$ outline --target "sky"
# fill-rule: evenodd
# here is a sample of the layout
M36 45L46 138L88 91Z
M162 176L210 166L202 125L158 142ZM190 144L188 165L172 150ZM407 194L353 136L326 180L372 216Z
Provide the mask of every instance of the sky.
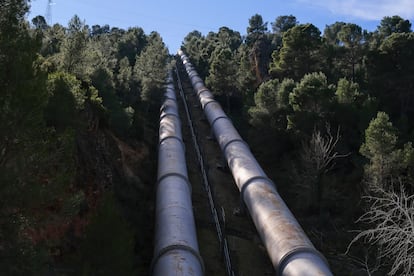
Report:
M31 0L31 8L28 17L30 21L34 16L41 15L46 17L48 4L50 2L50 24L58 23L66 26L71 18L76 14L89 26L107 24L113 27L128 29L128 27L141 27L148 34L155 30L161 35L170 52L175 53L179 48L185 36L193 30L197 30L205 35L210 31L217 32L220 27L226 26L244 35L248 26L249 18L256 14L260 14L265 22L269 23L268 28L272 29L270 23L275 21L278 16L285 15L294 15L300 23L312 23L323 33L325 26L340 21L357 24L368 31L374 31L384 16L398 15L414 23L414 0L254 0L173 0L120 0L114 1L98 0Z

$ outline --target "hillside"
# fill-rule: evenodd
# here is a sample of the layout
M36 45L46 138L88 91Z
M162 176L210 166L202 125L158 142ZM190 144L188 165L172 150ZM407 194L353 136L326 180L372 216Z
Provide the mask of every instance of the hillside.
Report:
M375 31L369 32L352 23L339 22L329 25L322 31L311 23L301 24L291 15L277 17L271 31L258 13L248 19L247 34L242 34L224 26L205 35L195 30L183 38L182 48L235 125L316 247L325 255L336 275L409 275L413 274L413 212L414 138L414 93L414 35L409 21L397 16L385 17ZM44 17L38 16L27 22L27 1L8 0L0 5L0 197L0 270L7 275L149 275L152 262L159 111L168 70L173 68L173 59L158 32L146 33L141 27L121 28L97 25L89 26L75 15L66 27L59 24L49 26ZM217 189L217 201L226 209L229 223L229 235L242 252L251 246L257 261L264 252L250 220L237 218L227 211L236 207L224 195L226 191ZM190 100L202 136L208 136L198 105ZM221 162L217 148L203 139L212 164ZM219 182L231 177L225 171L215 170L211 177ZM205 227L201 231L209 232L208 218L202 216L196 221ZM237 258L238 265L249 271L249 263ZM197 165L188 167L195 180ZM263 272L268 262L263 260ZM204 253L215 255L206 248ZM211 271L223 271L214 267Z

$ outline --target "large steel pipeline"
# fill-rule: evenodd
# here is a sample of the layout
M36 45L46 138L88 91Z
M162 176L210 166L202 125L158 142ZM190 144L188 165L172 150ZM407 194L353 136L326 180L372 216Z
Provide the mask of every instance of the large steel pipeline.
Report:
M161 275L182 276L204 275L204 266L200 255L197 241L196 230L192 208L191 193L191 187L188 178L185 157L185 151L181 131L181 127L172 76L172 72L170 72L167 81L167 85L164 97L165 99L160 111L159 145L158 162L158 175L156 199L156 215L154 247L154 255L152 263L152 274L155 276Z
M231 171L241 194L241 199L249 211L253 221L275 269L277 275L302 276L325 275L332 275L327 262L321 253L317 251L278 193L274 184L266 175L251 152L248 146L241 137L217 101L215 101L212 93L205 87L204 83L192 66L189 59L181 49L177 52L183 63L209 123Z

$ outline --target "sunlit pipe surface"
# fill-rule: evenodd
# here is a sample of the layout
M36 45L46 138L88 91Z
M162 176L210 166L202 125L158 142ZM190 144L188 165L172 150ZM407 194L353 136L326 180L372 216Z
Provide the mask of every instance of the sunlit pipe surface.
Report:
M248 209L260 236L266 248L277 275L307 276L320 275L332 275L326 260L314 247L295 218L279 195L274 184L266 175L256 160L252 153L218 103L214 100L210 91L206 88L183 51L179 49L178 54L183 62L195 92L199 99L207 119L211 126L217 141L232 173L236 184L241 192L241 198Z
M189 184L183 144L181 132L181 126L178 114L178 110L172 76L170 71L167 81L167 85L164 97L165 99L160 111L159 147L158 162L158 175L156 207L155 241L154 255L152 267L152 274L155 276L184 276L203 275L204 271L202 260L199 253L191 199L191 188Z

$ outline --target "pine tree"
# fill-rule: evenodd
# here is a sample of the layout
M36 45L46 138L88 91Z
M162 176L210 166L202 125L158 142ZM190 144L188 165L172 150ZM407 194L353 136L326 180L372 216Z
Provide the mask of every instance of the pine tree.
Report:
M141 83L142 88L141 93L141 101L146 103L155 102L159 102L158 99L160 98L162 89L166 78L166 74L167 50L159 34L153 31L148 38L148 43L140 55L137 57L134 69L135 78Z
M226 100L227 108L230 112L230 98L236 93L235 88L236 88L232 81L237 73L237 65L234 58L234 55L230 48L226 47L217 47L214 51L211 58L210 66L209 75L206 79L206 85L212 90L213 94L219 96L223 96Z

